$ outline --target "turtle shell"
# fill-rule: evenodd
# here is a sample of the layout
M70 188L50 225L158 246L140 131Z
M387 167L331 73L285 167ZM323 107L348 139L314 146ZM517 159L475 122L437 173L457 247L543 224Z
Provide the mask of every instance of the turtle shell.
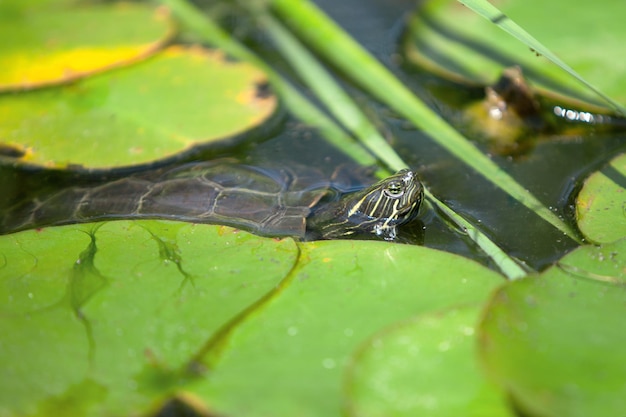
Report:
M17 205L4 215L0 227L0 232L4 233L36 227L110 219L131 218L161 218L203 223L212 223L232 226L266 236L291 236L304 238L306 228L306 219L311 209L329 191L329 183L320 172L308 167L298 167L297 172L289 168L267 169L245 165L229 159L188 164L169 170L162 170L149 174L135 175L94 187L74 187L65 189L48 196Z

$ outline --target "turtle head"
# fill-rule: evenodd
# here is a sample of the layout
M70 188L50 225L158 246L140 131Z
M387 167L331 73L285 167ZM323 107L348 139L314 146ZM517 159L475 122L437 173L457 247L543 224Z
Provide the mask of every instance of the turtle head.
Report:
M393 240L396 235L396 227L414 219L418 212L423 198L423 187L416 174L408 169L403 169L371 186L346 198L350 198L346 205L347 215L351 223L360 224L371 228L372 232L389 240Z
M407 223L416 217L423 198L423 188L415 172L404 169L391 176L386 178L367 188L343 195L337 202L318 209L307 221L308 228L316 235L329 239L346 237L361 233L371 233L388 240L395 240L397 226Z

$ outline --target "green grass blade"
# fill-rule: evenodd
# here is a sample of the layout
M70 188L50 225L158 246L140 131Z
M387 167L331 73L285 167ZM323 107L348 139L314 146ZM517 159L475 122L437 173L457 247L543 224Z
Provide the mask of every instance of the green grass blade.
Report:
M351 79L430 135L440 145L531 210L575 241L580 241L574 230L540 202L536 197L523 187L420 100L383 66L310 2L303 0L272 0L271 4L274 10L290 27L300 38L348 75Z
M614 101L593 85L587 81L568 65L559 58L540 42L522 28L497 8L486 0L456 0L487 20L488 20L529 47L533 51L543 56L568 73L599 96L618 112L623 115L626 115L626 109Z

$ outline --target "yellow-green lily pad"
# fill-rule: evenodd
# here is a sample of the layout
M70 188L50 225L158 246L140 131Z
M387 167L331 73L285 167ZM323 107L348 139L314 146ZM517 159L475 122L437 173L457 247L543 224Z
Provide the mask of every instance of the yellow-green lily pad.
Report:
M515 65L520 65L534 86L564 95L582 98L598 102L598 98L567 73L502 30L495 24L476 14L459 2L451 0L427 0L412 19L407 37L406 52L409 60L422 67L458 81L485 84L491 84L499 77L503 69ZM504 2L497 2L497 6L504 14L499 21L509 18L542 43L589 82L618 102L626 102L626 81L623 76L626 60L622 52L626 34L622 20L623 4L617 1L598 1L591 8L585 0L556 0L548 2L537 0L512 0Z
M590 416L621 417L626 409L626 364L622 348L626 343L624 324L626 307L626 239L600 247L584 246L567 255L555 265L539 276L508 283L496 293L490 303L480 328L481 356L491 375L510 395L525 415L548 417L585 417Z
M614 159L605 167L591 175L585 182L576 199L576 215L579 228L588 240L598 243L608 243L626 237L626 154L622 154Z
M10 1L0 9L0 85L0 91L29 89L72 81L90 74L119 66L148 57L161 47L174 34L174 25L163 10L136 4L96 5L74 7L44 3L39 7L32 7L32 3L21 4L17 1Z
M242 138L237 135L262 123L275 112L277 102L274 96L263 97L257 96L257 86L265 81L265 75L250 64L230 62L219 52L210 52L201 48L171 47L151 59L126 68L91 77L71 85L19 94L0 96L0 148L5 150L4 161L54 168L102 170L149 164L177 157L199 147L232 145L234 141Z

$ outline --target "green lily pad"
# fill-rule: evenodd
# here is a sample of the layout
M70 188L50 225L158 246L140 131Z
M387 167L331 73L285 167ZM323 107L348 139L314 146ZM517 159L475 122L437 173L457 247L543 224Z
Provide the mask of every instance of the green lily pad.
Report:
M357 354L348 374L347 388L348 404L346 408L350 416L368 417L381 416L414 416L427 415L432 417L467 416L485 417L492 416L514 416L502 392L487 381L481 371L475 358L476 354L475 325L482 309L477 306L421 315L399 325L390 326L370 339Z
M297 258L297 248L292 240L263 239L222 227L162 221L122 221L42 229L0 236L0 334L0 415L80 415L91 416L134 415L151 407L184 380L188 363L227 325L273 290L289 272Z
M626 310L626 239L599 247L582 247L566 256L557 264L539 276L509 283L499 290L492 299L480 329L481 356L490 373L528 415L547 417L569 416L574 417L592 416L621 417L626 409L626 387L624 380L626 365L622 348L626 343L623 320Z
M68 7L63 4L40 2L40 7L33 7L33 2L22 2L13 0L2 5L0 16L0 73L0 91L28 89L73 81L86 75L127 64L148 57L161 47L174 33L173 23L163 11L137 4L95 5L87 7Z
M598 243L608 243L626 237L626 154L622 154L611 161L607 166L591 175L585 182L576 199L576 215L579 228L588 240Z
M479 16L458 2L450 0L428 0L411 21L406 51L409 60L422 67L457 81L484 84L491 84L499 77L503 69L515 65L520 65L534 85L556 93L598 102L598 98L563 70L532 51L525 45L502 30L491 22ZM606 1L595 3L593 8L583 0L558 0L547 2L539 0L498 2L497 7L507 16L556 54L584 78L603 92L619 102L626 102L626 81L622 75L626 66L626 61L622 52L626 31L622 22L623 6L620 2Z
M193 402L200 408L227 415L340 415L342 371L355 348L381 328L416 314L461 304L479 304L502 280L501 276L465 258L425 248L381 242L332 241L297 244L291 239L280 240L257 237L225 227L162 221L120 221L46 228L0 236L0 333L0 415L55 415L98 416L145 414L175 398Z
M355 349L379 329L417 314L466 303L474 304L484 300L493 289L503 281L501 276L467 259L427 248L378 242L325 241L302 244L299 264L291 274L289 284L259 312L251 316L226 337L221 357L205 359L210 377L194 385L191 392L204 399L216 415L259 416L340 416L342 407L342 377Z
M227 62L219 52L211 53L200 48L186 48L172 47L152 59L118 71L113 71L67 86L21 94L0 96L0 145L5 151L4 161L56 168L101 170L153 163L176 157L199 147L232 145L237 135L265 121L277 109L275 96L261 97L256 95L258 84L265 81L264 75L254 67L244 63Z

